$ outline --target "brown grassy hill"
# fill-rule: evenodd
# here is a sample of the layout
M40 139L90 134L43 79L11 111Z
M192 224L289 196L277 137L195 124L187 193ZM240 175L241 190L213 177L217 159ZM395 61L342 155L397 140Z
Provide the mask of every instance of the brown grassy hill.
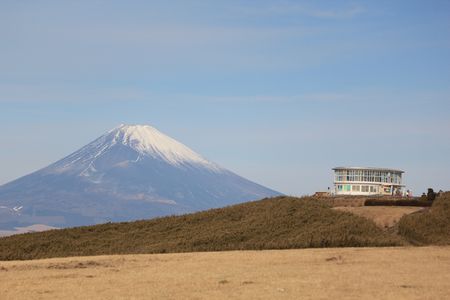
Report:
M370 221L350 213L333 210L327 205L311 198L277 197L233 206L180 216L174 216L142 221L123 223L113 223L91 226L18 235L0 238L0 260L14 260L87 255L208 251L264 249L277 249L321 247L393 246L403 244L402 240L383 231Z
M418 213L405 216L400 220L398 231L403 236L410 242L414 244L425 245L435 244L436 245L450 245L450 192L446 192L436 198L431 208L426 210L422 213Z

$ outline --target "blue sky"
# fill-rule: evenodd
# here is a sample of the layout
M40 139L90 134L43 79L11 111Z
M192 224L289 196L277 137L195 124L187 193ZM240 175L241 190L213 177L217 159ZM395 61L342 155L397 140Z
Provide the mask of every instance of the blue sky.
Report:
M149 124L184 143L206 157L248 178L285 193L301 196L333 185L331 168L339 165L389 167L406 170L405 182L417 195L428 187L450 190L450 1L0 1L0 178L2 184L40 168L65 156L120 123Z

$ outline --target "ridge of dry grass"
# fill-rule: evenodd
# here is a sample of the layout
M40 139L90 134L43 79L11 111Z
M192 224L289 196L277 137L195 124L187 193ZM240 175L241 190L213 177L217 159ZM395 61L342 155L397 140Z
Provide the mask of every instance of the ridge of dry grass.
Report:
M417 213L405 216L400 220L398 228L399 233L407 239L411 243L419 245L450 245L450 192L446 192L437 197L431 208L420 213Z
M239 250L283 249L300 248L394 246L404 244L403 240L380 229L373 222L350 213L333 210L328 205L309 197L298 198L290 197L277 197L232 206L179 216L173 216L149 220L123 223L113 223L18 235L0 238L0 260L18 260L57 257L99 255L180 252Z

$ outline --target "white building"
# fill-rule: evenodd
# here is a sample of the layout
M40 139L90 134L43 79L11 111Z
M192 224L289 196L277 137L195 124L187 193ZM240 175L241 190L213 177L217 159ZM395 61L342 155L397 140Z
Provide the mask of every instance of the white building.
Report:
M334 183L335 193L337 195L395 195L402 194L402 175L404 172L400 170L364 167L337 167L333 169L335 173Z

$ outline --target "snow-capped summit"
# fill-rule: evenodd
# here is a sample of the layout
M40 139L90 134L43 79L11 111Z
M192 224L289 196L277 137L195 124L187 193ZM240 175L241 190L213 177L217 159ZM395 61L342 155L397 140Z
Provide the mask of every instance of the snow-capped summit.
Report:
M265 197L279 195L279 193L252 182L204 158L186 146L148 125L120 125L68 156L40 170L11 182L0 187L0 207L20 207L20 213L11 214L7 209L0 210L0 229L8 229L3 226L21 227L39 223L59 227L94 224L109 221L134 220L166 215L183 213L224 206Z
M181 165L186 163L191 164L200 164L212 169L219 170L218 166L208 161L184 145L148 125L125 125L123 124L113 130L107 135L114 135L113 143L121 143L134 149L142 155L148 155L155 158L161 158L174 165Z
M110 152L117 152L117 148L123 152L127 151L130 155L118 157L119 158L128 158L122 161L116 161L116 165L121 163L122 167L131 163L136 163L145 158L151 158L155 160L163 161L173 166L181 168L186 167L205 168L214 172L221 172L225 169L214 163L209 161L186 146L148 125L126 125L123 124L111 130L89 144L62 160L50 166L47 171L51 173L78 173L78 175L90 177L93 173L98 173L98 166L101 165L104 158L109 156ZM106 167L114 166L111 164Z

